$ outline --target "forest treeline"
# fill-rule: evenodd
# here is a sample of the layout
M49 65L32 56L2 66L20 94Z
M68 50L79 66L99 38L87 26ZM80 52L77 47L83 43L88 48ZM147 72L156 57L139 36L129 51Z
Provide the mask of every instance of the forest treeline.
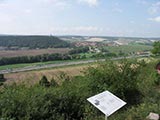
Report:
M33 56L24 56L10 57L6 57L0 58L0 66L3 65L17 64L26 63L44 62L50 61L65 60L79 59L83 59L87 57L85 55L81 56L76 54L88 52L89 50L89 48L87 47L77 47L79 48L75 48L71 50L70 50L68 54L67 53L65 54L57 53L49 54L45 54Z
M70 47L70 43L67 42L59 39L58 37L50 36L0 36L0 46L11 48L9 47L20 47L18 48L26 47L30 49L34 49L39 48L39 49L46 48L59 48Z
M119 61L107 61L99 64L93 67L91 66L85 70L83 75L72 77L64 73L62 73L56 78L53 77L50 81L45 74L40 81L35 85L28 85L18 84L5 85L1 86L0 93L0 119L7 120L71 120L104 120L104 115L91 105L87 100L87 98L104 91L107 90L119 97L127 103L127 105L114 114L109 117L110 120L144 120L149 113L152 112L159 113L160 109L160 94L159 90L160 84L160 77L156 72L154 67L156 63L155 62L147 63L145 61L129 60L123 60Z
M32 56L23 56L15 57L7 58L9 57L3 58L1 58L0 61L0 65L6 65L15 64L28 63L43 62L51 61L62 60L71 60L72 58L73 57L68 54L65 54L55 53L53 54L47 54Z

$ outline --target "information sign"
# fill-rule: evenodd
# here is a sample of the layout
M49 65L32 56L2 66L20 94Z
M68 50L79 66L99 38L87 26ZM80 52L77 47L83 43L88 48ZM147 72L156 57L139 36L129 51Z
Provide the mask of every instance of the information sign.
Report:
M109 116L115 112L126 104L126 102L125 102L111 93L112 92L106 91L104 92L103 92L94 96L91 97L87 99L87 100L102 112L108 117Z

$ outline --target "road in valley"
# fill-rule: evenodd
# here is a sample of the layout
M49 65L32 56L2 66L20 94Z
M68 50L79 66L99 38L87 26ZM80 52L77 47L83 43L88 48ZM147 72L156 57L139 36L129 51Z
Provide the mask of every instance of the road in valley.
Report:
M71 62L67 62L55 64L49 64L38 66L39 65L35 66L29 66L21 68L10 69L4 70L0 70L0 74L14 73L21 72L29 71L33 70L37 70L51 68L61 67L66 66L75 65L84 64L93 63L98 61L101 62L106 60L104 59L99 59L97 60L91 60L81 61ZM133 56L123 57L113 58L110 60L117 60L127 58L127 59L130 58L144 57L148 57L150 55L141 55L137 56Z

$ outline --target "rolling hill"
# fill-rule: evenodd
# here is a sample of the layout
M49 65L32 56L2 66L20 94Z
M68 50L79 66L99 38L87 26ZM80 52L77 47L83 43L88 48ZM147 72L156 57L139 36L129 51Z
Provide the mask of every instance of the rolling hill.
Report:
M71 46L69 45L71 44L58 38L53 36L0 36L0 46L2 47L6 47L10 48L11 47L15 47L19 48L26 47L30 49L31 49L40 48L38 49L47 48L63 48Z

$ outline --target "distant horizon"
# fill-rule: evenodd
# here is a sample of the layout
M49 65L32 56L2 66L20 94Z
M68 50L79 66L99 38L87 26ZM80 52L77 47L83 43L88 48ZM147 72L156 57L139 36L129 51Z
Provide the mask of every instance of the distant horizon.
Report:
M0 36L49 36L60 37L67 36L65 37L69 36L72 37L72 36L81 37L111 37L124 38L160 38L160 37L148 37L134 36L113 36L105 35L107 36L103 35L73 35L75 34L71 35L67 34L69 35L61 35L47 34L0 34Z

